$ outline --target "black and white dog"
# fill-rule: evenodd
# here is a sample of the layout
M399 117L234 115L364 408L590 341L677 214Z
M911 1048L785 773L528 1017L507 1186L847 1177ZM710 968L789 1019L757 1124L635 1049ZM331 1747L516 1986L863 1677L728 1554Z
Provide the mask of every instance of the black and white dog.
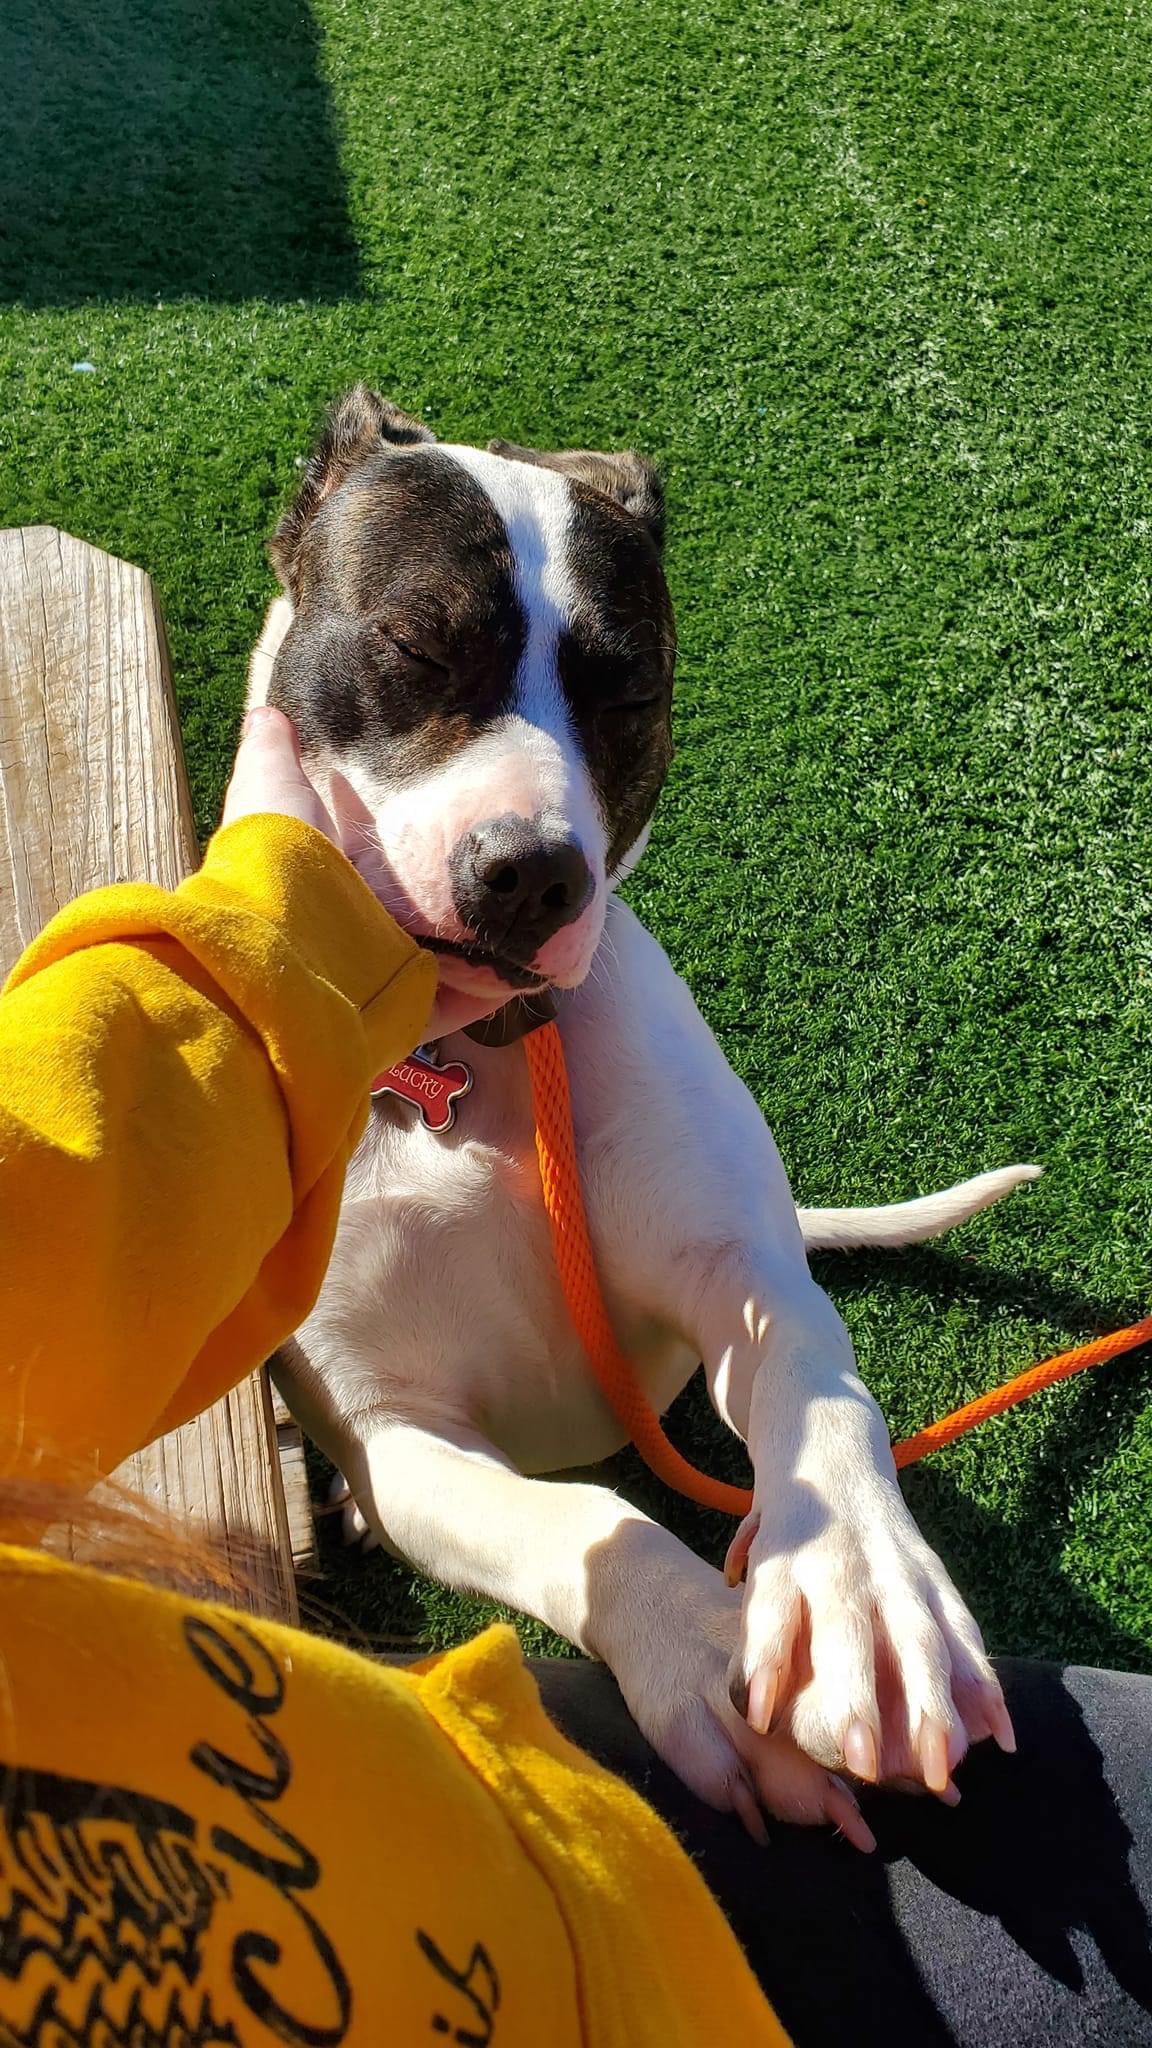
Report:
M279 1365L287 1399L350 1486L348 1522L443 1582L525 1609L608 1663L648 1740L702 1797L761 1831L760 1807L791 1819L832 1820L863 1847L872 1839L839 1772L916 1782L952 1799L951 1773L968 1744L990 1735L1011 1747L1011 1726L974 1622L902 1502L881 1414L858 1377L846 1329L805 1263L808 1247L906 1244L956 1225L1037 1171L1009 1166L928 1198L879 1209L797 1211L771 1134L658 945L613 892L642 851L669 759L675 628L661 563L662 499L656 473L637 456L438 444L425 426L359 386L338 402L271 548L286 594L273 603L252 663L250 702L273 701L296 721L305 761L359 866L398 921L439 959L437 1030L445 1058L470 1062L476 1081L452 1130L436 1135L404 1103L381 1097L351 1170L323 1297ZM742 1589L605 1487L536 1476L594 1464L621 1446L622 1432L594 1383L563 1304L539 1189L526 1063L509 1041L554 1003L564 1039L588 1217L612 1322L655 1408L665 1411L702 1358L713 1403L753 1458L756 1507L732 1546L748 1573Z

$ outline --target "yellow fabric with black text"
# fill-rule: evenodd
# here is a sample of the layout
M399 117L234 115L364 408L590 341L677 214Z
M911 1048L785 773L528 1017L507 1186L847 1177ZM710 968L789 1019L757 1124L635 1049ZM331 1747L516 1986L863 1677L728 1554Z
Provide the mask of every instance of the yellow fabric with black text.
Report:
M784 2042L724 1921L686 1857L640 1798L569 1745L547 1720L511 1629L495 1628L416 1676L385 1669L323 1640L14 1550L0 1550L0 1628L8 1677L0 1709L0 1754L9 1766L0 1818L0 2035L50 2042L371 2044L492 2043L492 2047L711 2048L721 2031L749 2044Z

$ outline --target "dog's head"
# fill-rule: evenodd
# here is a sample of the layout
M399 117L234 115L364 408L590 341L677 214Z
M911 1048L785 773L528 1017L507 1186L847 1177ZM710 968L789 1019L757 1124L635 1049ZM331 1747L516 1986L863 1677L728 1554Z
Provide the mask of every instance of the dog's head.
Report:
M293 610L272 671L267 698L294 719L305 760L364 871L399 922L440 956L441 979L496 1006L516 992L577 985L587 973L600 936L608 890L639 850L671 757L670 705L675 649L671 605L661 565L662 499L656 472L634 454L541 453L495 440L486 450L438 443L424 425L359 385L337 403L270 549Z

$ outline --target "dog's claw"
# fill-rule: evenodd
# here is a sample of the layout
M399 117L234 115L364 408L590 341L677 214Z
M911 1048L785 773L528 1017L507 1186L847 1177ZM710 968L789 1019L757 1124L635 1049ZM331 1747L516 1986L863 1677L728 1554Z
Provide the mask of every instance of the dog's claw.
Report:
M828 1822L837 1828L849 1842L863 1853L873 1853L877 1847L876 1838L864 1818L856 1799L844 1781L837 1777L829 1777L825 1810L825 1816Z
M778 1685L778 1675L773 1669L758 1666L749 1683L746 1716L749 1726L757 1733L766 1735L770 1732Z
M879 1768L876 1738L870 1726L862 1720L855 1720L849 1725L844 1738L844 1757L847 1768L857 1777L869 1783L876 1783L879 1773Z
M924 1781L929 1790L941 1795L945 1792L950 1780L948 1728L941 1722L933 1719L927 1719L922 1723L918 1746Z
M970 1745L974 1745L992 1735L992 1726L989 1710L989 1698L987 1686L970 1679L959 1683L953 1682L953 1700L965 1730Z
M752 1512L746 1516L729 1544L724 1563L724 1580L730 1588L740 1584L745 1574L750 1550L760 1524L759 1513Z
M759 1846L765 1848L770 1847L770 1836L760 1807L752 1788L742 1776L733 1780L731 1787L732 1806L748 1833Z
M985 1709L992 1735L998 1746L1006 1755L1016 1754L1017 1744L1012 1721L998 1685L994 1691L989 1687L985 1697Z

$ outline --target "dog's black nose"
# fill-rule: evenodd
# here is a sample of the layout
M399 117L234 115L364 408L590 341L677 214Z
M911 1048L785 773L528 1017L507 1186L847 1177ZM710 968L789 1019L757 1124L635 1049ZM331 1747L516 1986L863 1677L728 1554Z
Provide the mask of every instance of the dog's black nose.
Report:
M592 875L577 839L538 820L509 815L480 823L458 841L449 860L456 912L483 944L526 963L551 936L581 915L592 891Z

